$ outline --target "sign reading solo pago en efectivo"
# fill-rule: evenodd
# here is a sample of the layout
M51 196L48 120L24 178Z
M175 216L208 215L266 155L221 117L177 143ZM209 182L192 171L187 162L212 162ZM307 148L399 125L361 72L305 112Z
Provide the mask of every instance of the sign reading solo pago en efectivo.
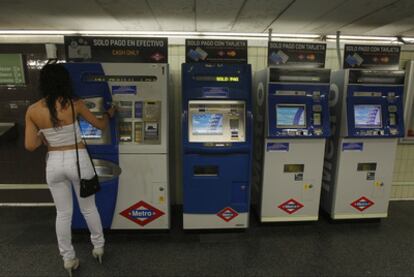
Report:
M64 36L66 59L69 61L89 61L104 62L141 63L168 63L168 38L149 38L115 37L101 37L79 36Z

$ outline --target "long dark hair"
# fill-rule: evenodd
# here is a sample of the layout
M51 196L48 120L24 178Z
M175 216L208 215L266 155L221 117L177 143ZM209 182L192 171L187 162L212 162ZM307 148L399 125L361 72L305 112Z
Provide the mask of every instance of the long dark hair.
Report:
M50 118L54 127L58 127L60 122L57 116L56 103L58 100L62 107L67 107L66 106L74 97L71 81L69 74L65 67L61 64L46 64L42 69L40 73L39 84L39 88L42 93L42 95L45 99L48 108L50 112Z

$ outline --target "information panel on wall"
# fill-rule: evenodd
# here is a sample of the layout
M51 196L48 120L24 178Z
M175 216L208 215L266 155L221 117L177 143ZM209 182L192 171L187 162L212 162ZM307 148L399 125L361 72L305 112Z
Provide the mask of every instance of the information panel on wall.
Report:
M108 62L137 63L168 63L168 38L121 37L103 37L81 36L64 36L65 52L67 61L85 61Z
M0 85L19 86L25 85L25 73L23 60L23 56L20 54L0 54Z
M343 67L344 69L351 68L372 68L395 69L395 70L399 69L400 54L401 48L400 46L390 45L354 45L346 44L344 48L344 54Z
M268 44L268 66L276 65L297 66L301 66L317 68L324 68L325 64L326 52L326 43L311 43L289 42L274 42L270 41Z
M213 63L247 63L247 40L225 40L203 39L186 39L185 43L186 47L186 63L198 63L202 62Z

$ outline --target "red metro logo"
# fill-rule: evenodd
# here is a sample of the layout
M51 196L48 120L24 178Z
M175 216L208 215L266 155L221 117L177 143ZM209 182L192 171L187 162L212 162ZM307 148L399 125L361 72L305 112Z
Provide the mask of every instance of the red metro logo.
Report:
M143 201L141 201L128 208L120 213L123 216L139 225L144 226L149 223L155 220L165 214L165 213L150 205Z
M224 208L224 209L217 213L217 217L218 216L224 220L224 221L228 222L230 221L239 215L236 211L229 207Z
M374 205L374 202L363 196L350 204L353 207L358 210L362 212L363 211L367 209L373 205Z
M278 208L279 208L289 214L292 214L296 212L300 209L304 207L305 206L292 198L285 202L279 205Z

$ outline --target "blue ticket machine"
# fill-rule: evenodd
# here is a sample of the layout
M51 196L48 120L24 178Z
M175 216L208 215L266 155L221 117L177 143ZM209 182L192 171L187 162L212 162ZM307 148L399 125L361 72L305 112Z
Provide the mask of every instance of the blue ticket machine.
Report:
M254 99L255 115L255 144L253 194L261 222L314 221L318 219L319 205L323 167L325 142L330 133L329 126L329 91L330 69L323 69L284 67L270 67L256 74L256 91Z
M101 191L97 193L95 197L96 203L102 222L104 228L110 228L112 223L116 202L118 189L119 159L116 121L113 117L110 121L109 127L104 130L100 130L94 127L86 121L80 118L79 123L81 130L82 136L86 141L88 150L94 162L99 178L101 186ZM101 64L95 63L68 63L64 65L71 77L73 89L76 95L84 100L89 109L98 117L102 117L104 112L108 109L112 101L112 97L107 82L102 76L104 76L104 72ZM72 225L72 229L82 229L87 228L86 222L80 212L79 205L74 195L74 209Z
M331 79L331 128L333 135L329 140L326 147L322 196L322 208L334 219L383 218L387 216L396 151L398 138L404 136L403 107L404 71L394 70L346 69L333 72Z
M212 229L235 228L247 228L249 215L251 171L252 135L251 74L251 66L246 64L202 64L184 63L182 67L182 110L183 182L183 229Z

